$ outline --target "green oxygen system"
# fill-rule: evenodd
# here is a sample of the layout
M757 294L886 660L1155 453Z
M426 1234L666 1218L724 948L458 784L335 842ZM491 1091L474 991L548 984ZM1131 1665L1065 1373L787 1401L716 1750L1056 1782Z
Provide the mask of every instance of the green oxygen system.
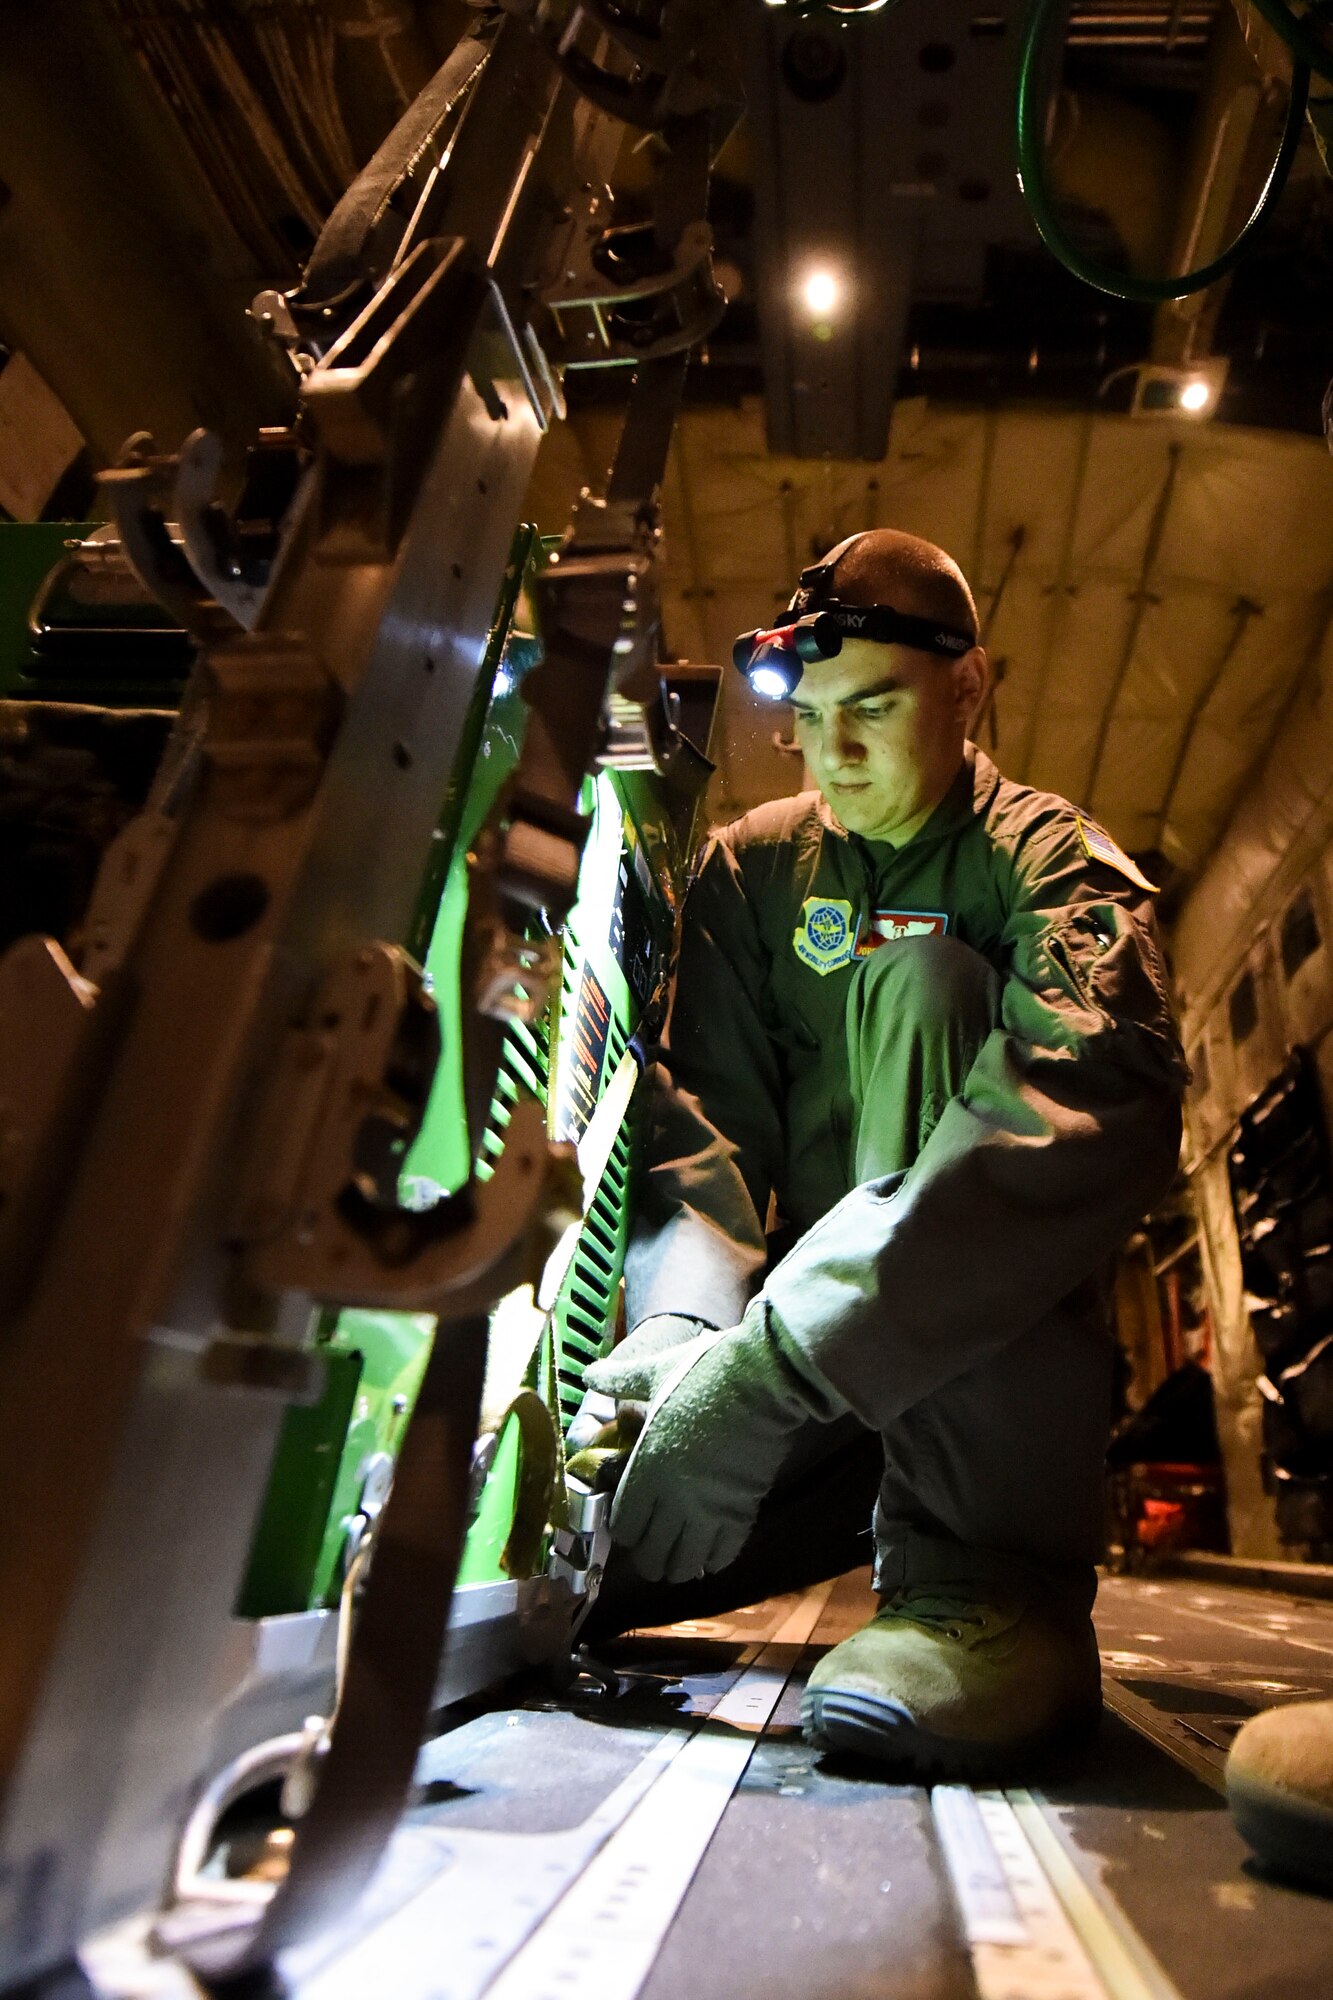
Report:
M401 1162L399 1202L421 1210L495 1168L520 1090L542 1104L549 1138L576 1151L580 1209L538 1282L503 1298L492 1314L486 1389L473 1462L470 1526L458 1576L456 1606L496 1586L540 1579L552 1563L557 1525L569 1516L563 1437L582 1397L584 1369L615 1337L642 1113L640 1039L654 1031L665 1003L677 913L697 831L705 756L692 754L686 781L650 768L602 768L584 781L579 808L589 824L575 903L556 941L561 966L548 1003L534 1020L511 1020L474 1162L464 1099L462 961L470 852L516 764L528 717L522 681L543 656L529 587L552 551L531 525L516 534L451 784L440 813L408 948L422 966L440 1018L441 1054L423 1122ZM284 1419L236 1608L237 1627L253 1636L243 1682L264 1688L262 1711L270 1725L285 1718L283 1671L263 1637L305 1623L313 1650L292 1682L292 1712L308 1704L331 1648L319 1630L349 1610L436 1332L431 1314L352 1308L319 1312L313 1342L323 1384L316 1398L292 1403ZM126 598L123 577L108 589L88 526L9 529L13 602L4 637L8 706L41 735L47 710L61 719L65 750L86 738L86 787L94 801L111 786L102 742L141 717L159 750L189 662L189 639L156 609ZM468 1684L510 1663L510 1652L478 1646ZM694 729L706 738L716 677L695 693ZM229 1715L222 1741L232 1747L249 1734L244 1700ZM110 819L116 823L141 803L139 788Z

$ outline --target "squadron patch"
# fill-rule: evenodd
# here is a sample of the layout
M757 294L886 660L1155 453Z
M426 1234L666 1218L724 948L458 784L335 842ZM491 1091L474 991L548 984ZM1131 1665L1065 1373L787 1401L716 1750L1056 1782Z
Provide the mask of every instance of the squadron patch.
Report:
M1078 815L1077 825L1081 843L1087 856L1110 867L1150 894L1158 894L1157 886L1150 881L1126 853L1098 826Z
M824 976L850 963L854 955L855 933L851 903L845 900L816 897L806 899L802 905L801 921L793 935L793 945L798 959Z
M883 944L914 936L945 935L949 927L949 914L940 912L876 909L859 928L855 944L855 957L859 959L866 957Z

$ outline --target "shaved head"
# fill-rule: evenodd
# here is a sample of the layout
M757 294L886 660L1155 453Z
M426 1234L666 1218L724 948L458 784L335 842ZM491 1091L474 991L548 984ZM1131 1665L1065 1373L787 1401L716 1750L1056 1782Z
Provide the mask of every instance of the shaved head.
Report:
M875 640L848 630L834 655L808 660L790 696L796 735L814 780L848 833L898 846L913 838L964 766L966 729L984 693L987 667L984 650L977 643L957 657L896 640ZM934 544L897 530L870 530L834 548L824 560L832 567L800 609L816 610L826 589L843 605L884 605L977 638L976 607L966 580L955 561Z
M874 529L857 536L838 558L831 579L833 592L849 604L891 604L897 609L934 620L976 636L978 629L976 606L969 586L958 564L944 550L919 537L894 529Z

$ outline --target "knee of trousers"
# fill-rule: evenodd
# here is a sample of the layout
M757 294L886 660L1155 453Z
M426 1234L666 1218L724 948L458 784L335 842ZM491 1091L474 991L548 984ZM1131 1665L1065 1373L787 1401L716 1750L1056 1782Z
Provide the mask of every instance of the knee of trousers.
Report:
M997 1017L1000 985L996 971L982 955L957 939L944 934L899 939L876 948L859 966L849 999L860 1016L877 1007L890 1007L898 1021L908 1014L934 1024L957 1015Z

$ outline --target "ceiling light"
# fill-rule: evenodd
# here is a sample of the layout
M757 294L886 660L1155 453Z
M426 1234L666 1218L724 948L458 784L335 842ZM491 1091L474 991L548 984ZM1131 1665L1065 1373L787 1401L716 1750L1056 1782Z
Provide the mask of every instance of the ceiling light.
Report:
M825 319L835 311L840 302L842 289L837 278L827 268L817 268L810 271L805 278L802 287L802 298L809 312L817 318Z
M1115 374L1132 373L1135 379L1130 414L1136 417L1199 421L1207 420L1216 414L1229 365L1226 357L1211 356L1183 367L1145 362Z

